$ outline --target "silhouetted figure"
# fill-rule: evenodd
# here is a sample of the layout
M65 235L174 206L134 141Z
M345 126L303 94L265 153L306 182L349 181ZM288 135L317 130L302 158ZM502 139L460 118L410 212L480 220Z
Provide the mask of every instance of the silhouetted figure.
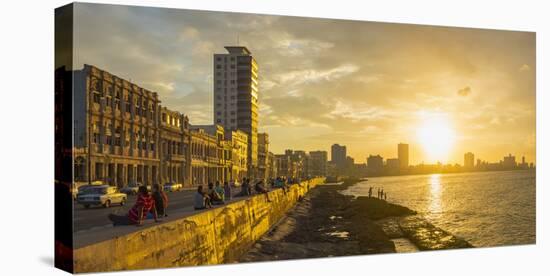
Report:
M214 187L214 185L211 181L208 185L208 194L210 198L211 203L215 205L219 205L224 204L223 199L222 197Z
M247 178L243 178L241 186L241 190L239 194L236 196L249 196L251 194L251 190L249 184L249 182Z
M224 188L225 200L230 201L232 197L232 189L230 184L226 181L224 183Z
M211 203L210 198L207 193L203 191L203 187L204 186L200 185L197 188L197 193L195 194L194 201L194 208L195 210L199 210L203 209L210 208L212 207Z
M384 195L384 200L387 200L387 192L385 192Z
M384 193L383 187L382 189L381 187L380 195L380 199L383 199Z
M369 187L368 196L370 199L372 196L372 191L373 187L371 187L373 186Z
M255 189L256 193L260 193L265 194L267 202L271 202L270 198L269 197L268 190L264 187L263 182L263 180L259 180L255 185Z

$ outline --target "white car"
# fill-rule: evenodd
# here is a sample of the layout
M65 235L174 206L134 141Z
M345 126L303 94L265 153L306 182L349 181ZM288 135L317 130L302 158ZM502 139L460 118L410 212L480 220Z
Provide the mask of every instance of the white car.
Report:
M141 184L140 183L136 183L134 184L130 184L122 188L121 188L120 192L124 193L128 195L134 195L138 193L139 186L141 186Z
M179 183L166 183L164 186L164 190L167 192L174 192L179 191L183 189L183 185Z
M108 208L113 204L118 204L122 206L126 203L127 195L119 192L117 187L105 185L100 186L88 186L82 189L77 196L77 203L84 205L85 208L88 208L93 205L98 206L102 206Z

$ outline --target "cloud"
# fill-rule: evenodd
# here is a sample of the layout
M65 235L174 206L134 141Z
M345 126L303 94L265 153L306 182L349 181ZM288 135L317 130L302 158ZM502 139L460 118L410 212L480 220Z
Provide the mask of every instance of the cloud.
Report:
M336 67L324 70L309 69L305 70L299 70L288 72L283 73L276 77L280 85L287 86L297 86L314 83L334 81L356 72L360 68L356 65L352 64L343 64Z
M470 95L472 91L470 87L468 86L467 86L463 88L458 90L457 93L460 96L465 96L463 97Z
M323 19L153 8L78 3L75 10L75 68L82 68L83 63L91 64L159 93L163 106L188 114L192 124L212 124L212 54L225 52L224 46L236 43L238 35L240 43L250 49L259 66L260 131L268 131L275 152L279 145L295 148L328 149L332 140L349 145L350 154L359 160L371 150L383 147L378 141L391 141L397 137L404 141L415 125L410 115L422 110L443 110L455 116L459 127L470 132L475 142L491 144L495 137L507 144L521 144L525 136L535 131L535 35L531 33ZM312 141L306 138L313 135L325 135L322 141ZM476 101L468 101L475 94ZM482 109L488 105L494 105L489 109ZM487 158L493 153L484 153ZM477 149L463 148L468 151Z

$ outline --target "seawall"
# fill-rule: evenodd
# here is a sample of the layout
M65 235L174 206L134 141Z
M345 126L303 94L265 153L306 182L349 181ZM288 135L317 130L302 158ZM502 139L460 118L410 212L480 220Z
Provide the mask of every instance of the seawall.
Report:
M290 187L289 191L285 192L280 189L269 192L270 202L268 202L265 195L257 195L213 209L205 211L177 220L165 223L74 250L74 269L75 273L141 269L230 263L238 261L239 257L244 253L292 208L300 198L304 196L310 189L324 182L325 178L316 178Z

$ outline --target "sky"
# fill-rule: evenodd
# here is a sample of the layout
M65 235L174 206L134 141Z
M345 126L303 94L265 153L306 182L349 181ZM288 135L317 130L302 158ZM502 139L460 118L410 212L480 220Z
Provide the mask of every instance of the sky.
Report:
M226 53L224 46L239 44L249 49L259 65L259 131L270 135L270 151L281 154L285 149L330 151L330 146L335 143L347 146L348 155L354 158L356 163L364 163L370 154L391 158L397 157L397 143L410 144L410 164L442 162L463 164L464 152L474 152L475 158L495 162L510 153L520 159L524 155L529 162L535 162L535 106L536 35L531 32L524 32L381 23L374 22L153 8L78 3L75 10L74 67L78 69L89 63L158 93L163 105L188 115L192 124L212 124L212 90L213 53Z

